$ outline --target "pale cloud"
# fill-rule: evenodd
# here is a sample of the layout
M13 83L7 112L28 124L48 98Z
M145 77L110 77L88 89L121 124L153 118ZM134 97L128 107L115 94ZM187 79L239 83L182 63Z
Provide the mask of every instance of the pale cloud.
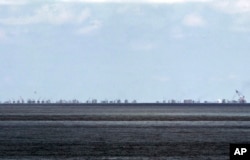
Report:
M239 32L250 32L250 28L248 26L244 25L245 24L239 25L236 24L230 28L232 31Z
M232 26L231 24L230 28L232 31L241 32L249 32L250 30L250 15L236 15L235 17L234 15L234 20Z
M156 48L156 45L152 42L146 42L140 41L142 42L134 42L130 44L132 45L130 45L133 50L148 51L150 51Z
M28 3L28 1L26 0L0 0L0 5L20 5Z
M197 14L188 14L190 15L186 15L183 20L183 24L187 26L194 27L201 27L205 25L206 23L204 19L204 18Z
M12 84L13 79L12 78L10 75L5 75L2 80L4 83L9 85Z
M41 22L46 22L58 24L66 22L71 20L73 17L72 13L63 6L59 5L45 5L37 11L35 15L31 18L31 21L34 21L35 23L40 21Z
M59 1L68 2L77 2L94 3L164 3L168 4L175 3L179 3L196 2L208 2L212 0L61 0Z
M250 12L250 1L248 0L222 0L218 1L214 1L214 3L212 3L213 7L215 7L215 8L224 12L233 14L238 13L245 13Z
M228 27L233 31L240 32L249 32L250 30L249 28L250 24L250 1L248 0L221 0L219 1L214 1L211 5L213 8L227 14L232 17L232 25Z
M64 5L60 4L47 4L35 10L32 15L25 16L13 17L4 18L0 19L0 23L7 25L24 25L41 23L60 24L71 22L76 22L80 23L87 19L89 16L90 18L90 11L87 9L84 10L80 13L76 13L71 10Z
M0 30L0 40L4 39L6 36L5 30L4 32L1 28Z
M185 35L183 31L180 27L175 27L170 31L170 35L175 39L184 39L185 37Z
M238 80L239 76L235 74L229 74L227 78L230 80Z
M172 79L168 76L153 76L152 79L159 82L167 82L171 80Z
M141 6L136 6L138 5L133 6L129 5L122 5L117 8L117 13L120 14L129 13L133 13L135 15L143 15L144 13Z
M85 26L77 30L77 33L80 34L86 35L89 34L93 33L100 28L101 28L102 25L101 21L97 20L96 20L92 22L91 23L91 24L87 26Z

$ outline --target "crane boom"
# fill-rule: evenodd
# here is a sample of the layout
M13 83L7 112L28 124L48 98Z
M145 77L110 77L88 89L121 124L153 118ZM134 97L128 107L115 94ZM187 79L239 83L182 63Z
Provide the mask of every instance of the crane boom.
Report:
M236 89L236 93L239 97L239 98L238 102L241 103L246 103L245 97L242 93L237 90Z

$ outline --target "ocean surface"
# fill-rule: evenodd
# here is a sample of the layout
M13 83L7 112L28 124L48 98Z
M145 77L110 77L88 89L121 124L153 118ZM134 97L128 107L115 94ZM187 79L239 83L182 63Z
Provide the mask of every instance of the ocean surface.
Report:
M250 106L153 106L69 106L52 106L12 105L0 106L0 159L9 160L29 160L33 159L50 160L58 160L62 159L73 160L97 160L101 159L120 160L190 160L229 160L229 143L250 143Z

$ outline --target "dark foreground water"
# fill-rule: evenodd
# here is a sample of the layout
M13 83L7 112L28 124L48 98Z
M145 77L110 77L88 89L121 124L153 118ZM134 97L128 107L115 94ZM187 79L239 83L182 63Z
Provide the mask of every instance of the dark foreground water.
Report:
M209 106L193 107L149 106L145 107L107 106L84 107L80 106L10 106L0 106L0 159L21 159L25 160L36 159L66 159L70 160L79 159L85 159L96 160L100 159L125 160L149 160L153 159L182 160L229 160L229 143L250 143L250 107L239 107L235 106L227 107L213 107Z

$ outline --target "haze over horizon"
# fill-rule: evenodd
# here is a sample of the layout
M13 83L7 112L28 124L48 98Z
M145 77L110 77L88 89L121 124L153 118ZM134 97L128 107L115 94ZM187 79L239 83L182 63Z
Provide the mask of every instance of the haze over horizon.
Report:
M158 100L166 100L173 99L180 100L187 99L216 101L224 98L232 101L236 88L246 96L246 100L250 102L250 77L248 73L250 66L249 60L250 56L250 1L246 0L150 0L49 0L42 1L38 0L0 0L0 101L23 98L46 99L56 100L61 99L77 99L84 101L90 98L101 100L127 99L132 100L136 99L141 102L154 102Z

